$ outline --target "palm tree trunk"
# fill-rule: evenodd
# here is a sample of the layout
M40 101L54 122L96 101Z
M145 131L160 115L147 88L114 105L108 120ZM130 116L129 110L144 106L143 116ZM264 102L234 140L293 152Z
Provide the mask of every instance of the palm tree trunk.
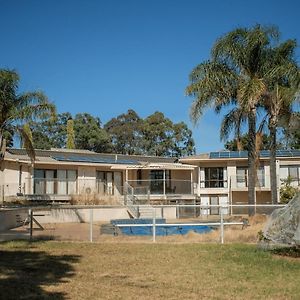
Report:
M270 172L271 192L271 196L272 204L278 204L277 182L276 160L276 141L277 143L276 134L276 126L275 124L271 119L269 123L270 136L271 140L270 147Z
M249 140L248 161L248 204L250 205L254 205L255 203L256 193L255 189L256 177L256 108L252 108L249 113L248 122L249 126L248 130ZM248 208L248 212L249 216L251 216L255 214L255 209L253 206Z
M3 136L3 132L1 129L0 134L0 160L3 160L5 154L6 148L6 141L4 137Z

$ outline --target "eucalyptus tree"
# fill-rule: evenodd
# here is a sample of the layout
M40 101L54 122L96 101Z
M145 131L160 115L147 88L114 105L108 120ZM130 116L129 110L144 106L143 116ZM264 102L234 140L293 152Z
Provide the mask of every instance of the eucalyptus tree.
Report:
M104 128L110 137L113 150L116 153L133 155L131 154L141 154L141 145L142 135L141 131L143 126L143 121L135 111L130 108L127 112L113 118L104 125Z
M248 201L251 205L255 204L256 159L257 155L256 150L256 122L257 108L266 90L266 82L265 78L268 71L267 53L277 39L278 34L277 30L272 27L264 27L257 25L251 29L243 28L238 28L226 34L215 42L211 55L211 59L197 66L192 72L190 76L190 83L186 90L187 95L195 97L191 109L191 117L194 122L197 122L203 113L204 109L212 105L218 113L225 106L230 104L235 106L242 110L244 114L247 114L249 143L248 160ZM249 216L255 213L254 209L250 206L249 211Z
M32 160L34 160L35 155L30 132L26 126L23 126L34 119L44 118L55 115L55 106L49 102L46 96L41 91L36 91L20 93L18 92L20 77L14 70L2 69L0 71L0 136L1 156L3 159L6 148L5 132L10 131L19 134Z

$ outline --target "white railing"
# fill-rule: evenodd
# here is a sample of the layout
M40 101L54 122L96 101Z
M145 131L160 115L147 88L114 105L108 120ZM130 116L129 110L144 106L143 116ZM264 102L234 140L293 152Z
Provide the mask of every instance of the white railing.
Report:
M135 219L139 217L139 208L140 207L136 206L135 199L134 190L127 182L125 185L125 204L129 211Z
M137 194L143 194L141 193L147 194L149 191L150 195L155 195L155 194L159 195L178 194L193 194L193 183L189 180L182 180L170 179L172 180L166 179L167 180L161 179L154 179L150 180L128 180L128 184L130 184L137 192Z

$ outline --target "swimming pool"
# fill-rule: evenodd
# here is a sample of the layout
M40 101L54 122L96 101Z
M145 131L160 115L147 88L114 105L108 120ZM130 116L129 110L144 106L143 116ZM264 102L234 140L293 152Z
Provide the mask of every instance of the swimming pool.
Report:
M157 236L181 235L184 235L191 231L202 234L203 233L207 233L213 230L212 227L205 225L196 225L198 224L187 226L189 225L182 225L179 223L175 225L165 225L167 220L163 219L156 219L156 225L155 231ZM152 226L140 226L138 227L129 225L134 224L147 224L152 225L153 219L133 219L131 220L112 220L110 224L116 225L121 224L127 227L119 227L121 233L126 235L133 236L142 236L153 235Z

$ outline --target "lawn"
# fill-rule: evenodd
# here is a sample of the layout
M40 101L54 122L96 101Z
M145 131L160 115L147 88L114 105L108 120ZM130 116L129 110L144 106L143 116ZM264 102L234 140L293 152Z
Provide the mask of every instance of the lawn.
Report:
M162 244L114 243L96 244L49 241L29 243L19 242L0 243L0 299L7 299L300 299L300 258L286 258L257 250L255 245L230 244L226 245L212 244Z

